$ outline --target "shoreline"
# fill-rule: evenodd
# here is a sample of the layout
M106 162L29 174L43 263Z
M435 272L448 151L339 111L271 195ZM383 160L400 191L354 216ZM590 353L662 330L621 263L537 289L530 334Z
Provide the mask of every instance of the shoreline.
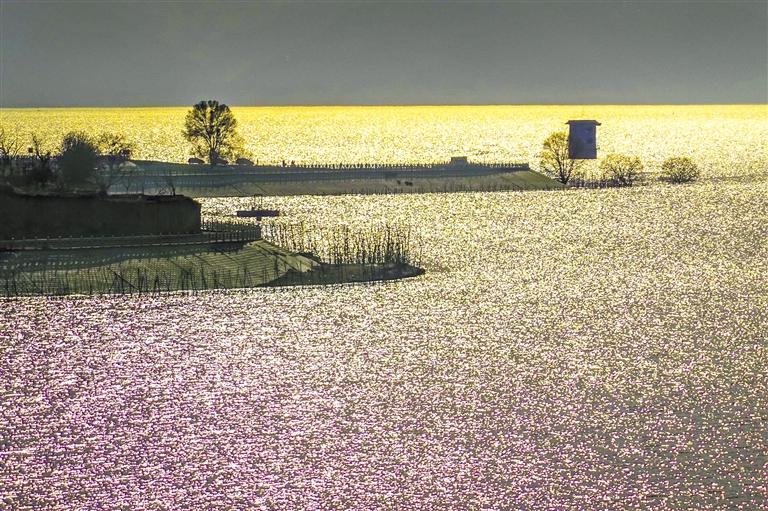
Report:
M97 247L40 247L0 251L0 297L11 298L27 296L118 295L153 295L178 291L192 291L309 285L321 285L394 280L422 275L424 270L406 263L336 264L323 262L309 254L293 253L260 238L256 241L208 243L204 242L167 245L144 244L131 246L105 244Z
M123 193L177 193L193 197L274 196L423 193L487 191L551 190L565 188L557 181L530 169L529 164L509 163L487 164L463 163L459 164L443 163L419 165L382 164L287 165L232 165L218 166L135 160L127 173L112 189L113 196Z

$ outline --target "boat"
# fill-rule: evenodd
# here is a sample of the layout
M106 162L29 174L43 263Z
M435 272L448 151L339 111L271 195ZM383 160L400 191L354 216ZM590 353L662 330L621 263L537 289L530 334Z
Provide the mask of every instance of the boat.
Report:
M250 209L236 211L236 216L243 218L255 218L258 222L263 218L273 218L279 216L279 210L273 209L268 209L263 207L263 194L255 194L253 198L253 204ZM258 205L257 202L257 197L258 199Z
M258 221L265 217L279 217L279 210L261 209L251 209L249 210L239 210L235 213L237 217L255 217Z

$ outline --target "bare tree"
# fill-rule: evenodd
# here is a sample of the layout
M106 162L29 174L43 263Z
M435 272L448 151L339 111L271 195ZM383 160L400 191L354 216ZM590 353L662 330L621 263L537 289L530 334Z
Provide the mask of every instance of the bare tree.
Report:
M125 179L129 171L128 161L131 157L135 149L135 145L126 139L123 134L105 133L100 136L97 142L99 153L99 168L96 176L98 185L102 193L106 193L110 188L120 181Z
M167 190L169 194L175 196L176 194L176 188L174 176L171 173L169 169L163 176L164 187L161 191L162 194Z
M31 169L29 169L29 178L31 182L37 185L44 186L53 179L53 173L52 164L53 162L52 149L44 143L41 137L36 133L32 133L31 138L32 144L29 149L29 153L34 157L35 161Z
M566 132L552 132L543 143L543 149L540 155L540 168L552 176L565 185L582 168L582 161L569 158L568 147L568 138Z
M196 156L207 158L210 165L215 165L223 158L232 158L243 143L237 132L237 122L229 107L214 100L206 100L195 104L187 114L185 120L185 127L183 133L186 139L193 144L193 151Z
M12 175L15 166L22 149L23 143L16 133L12 132L4 127L0 125L0 176L7 174Z
M158 170L150 184L155 188L155 193L159 195L176 195L176 177L170 166L164 166Z

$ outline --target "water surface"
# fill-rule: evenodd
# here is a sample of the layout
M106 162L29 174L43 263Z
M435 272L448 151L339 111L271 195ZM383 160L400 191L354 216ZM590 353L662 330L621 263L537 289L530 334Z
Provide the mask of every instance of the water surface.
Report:
M690 115L654 117L629 108L617 123L649 126L651 141L699 133L692 150L708 172L698 184L587 191L271 198L289 222L347 223L360 229L386 221L410 225L420 243L424 277L386 284L178 294L160 296L6 300L0 303L0 496L9 509L760 509L768 498L768 216L764 118L745 107L713 107L708 131L701 126L709 107L695 107ZM244 201L239 199L206 199L202 203L207 214L226 214ZM314 119L315 109L294 109L281 125L294 125L296 115ZM483 148L467 123L455 136ZM371 109L372 124L386 124L390 110ZM391 146L418 160L409 139ZM297 154L319 154L304 140L295 147ZM648 162L659 156L632 138ZM476 126L496 126L493 108L489 119L474 120ZM368 143L349 145L349 154L364 154ZM492 138L500 148L513 139L505 134ZM307 119L302 132L311 133L314 125Z

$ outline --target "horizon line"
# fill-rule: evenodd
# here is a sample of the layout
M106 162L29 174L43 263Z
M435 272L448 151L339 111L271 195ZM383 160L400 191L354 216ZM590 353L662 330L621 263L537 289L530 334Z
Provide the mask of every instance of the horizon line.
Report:
M713 102L691 103L662 102L658 103L647 102L631 103L580 103L576 102L554 103L538 103L532 102L518 103L395 103L379 104L375 103L327 104L303 104L299 103L293 104L255 104L223 103L231 107L281 108L298 107L319 108L346 107L456 107L507 106L768 106L768 100L764 102L735 102L729 103ZM185 108L193 106L189 104L161 104L121 105L36 105L6 106L0 105L0 110L23 109L79 109L122 108Z

